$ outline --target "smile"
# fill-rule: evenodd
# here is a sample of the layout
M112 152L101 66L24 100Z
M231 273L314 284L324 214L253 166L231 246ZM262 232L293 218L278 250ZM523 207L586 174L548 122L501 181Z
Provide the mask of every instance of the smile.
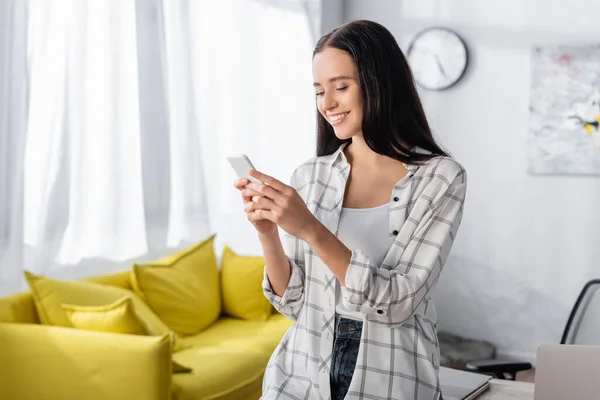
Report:
M329 121L331 125L336 126L340 125L343 121L345 118L350 112L344 112L346 113L341 113L333 115L329 115L328 118Z

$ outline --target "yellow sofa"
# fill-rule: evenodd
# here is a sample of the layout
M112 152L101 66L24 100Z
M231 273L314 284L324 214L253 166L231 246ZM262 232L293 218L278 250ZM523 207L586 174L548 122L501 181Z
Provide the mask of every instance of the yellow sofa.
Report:
M260 397L263 374L269 358L281 338L293 322L275 312L265 321L251 321L221 316L206 329L195 335L180 338L186 349L172 354L170 339L166 336L144 336L97 332L41 325L31 292L26 292L0 299L0 399L15 400L44 400L95 399L114 400L137 399L145 400L256 399ZM131 289L130 271L88 279L88 281ZM192 369L191 373L172 374L171 359Z

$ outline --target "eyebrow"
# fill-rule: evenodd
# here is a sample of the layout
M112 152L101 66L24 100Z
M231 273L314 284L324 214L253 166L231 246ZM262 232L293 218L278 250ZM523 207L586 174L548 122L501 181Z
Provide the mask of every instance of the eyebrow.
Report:
M329 82L333 82L341 80L351 80L355 79L349 76L339 76L329 79ZM313 86L323 86L319 83L314 81Z

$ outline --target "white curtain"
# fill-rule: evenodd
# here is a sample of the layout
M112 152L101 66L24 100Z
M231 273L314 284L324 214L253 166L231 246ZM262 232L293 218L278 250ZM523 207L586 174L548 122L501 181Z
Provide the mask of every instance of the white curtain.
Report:
M239 196L231 186L234 176L225 160L227 154L244 152L252 158L257 167L286 181L295 166L315 152L315 113L311 74L311 54L319 28L320 1L271 1L237 0L207 1L175 0L146 0L130 1L29 0L28 9L21 0L2 2L0 57L0 97L2 104L0 126L0 196L0 295L23 290L22 269L63 278L77 278L127 268L135 260L151 259L198 241L215 231L219 248L224 242L240 252L259 253L256 236L242 213Z
M198 117L192 121L201 133L201 157L207 167L206 176L211 226L218 234L216 242L217 251L224 243L243 253L259 254L261 250L255 232L244 216L239 195L232 186L235 175L226 160L228 154L246 153L259 169L287 183L294 168L314 154L316 145L316 109L311 66L313 49L320 31L320 0L254 0L184 1L172 0L165 3L167 62L173 98L180 101L176 109L182 112L185 107L190 107L189 115Z
M17 0L0 1L0 295L14 289L19 279L20 270L18 266L22 265L22 255L21 248L24 218L23 209L23 159L25 144L27 101L26 35L27 19L27 8L24 2Z

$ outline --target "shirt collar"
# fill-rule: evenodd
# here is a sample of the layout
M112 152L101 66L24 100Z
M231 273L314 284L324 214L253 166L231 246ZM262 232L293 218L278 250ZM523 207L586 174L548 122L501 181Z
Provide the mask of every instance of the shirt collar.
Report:
M346 142L341 144L337 150L332 154L329 160L329 166L333 167L337 164L341 164L341 168L347 167L349 165L347 161L346 157L343 151L344 149L350 142ZM403 165L408 171L409 175L413 175L419 169L419 165L402 163ZM413 150L415 152L426 153L424 154L430 153L426 150L422 149L418 147L414 147Z
M350 142L345 142L347 143L342 143L336 151L331 155L329 161L328 159L329 166L333 166L337 163L342 163L342 165L346 165L347 164L347 160L343 151L344 149Z

